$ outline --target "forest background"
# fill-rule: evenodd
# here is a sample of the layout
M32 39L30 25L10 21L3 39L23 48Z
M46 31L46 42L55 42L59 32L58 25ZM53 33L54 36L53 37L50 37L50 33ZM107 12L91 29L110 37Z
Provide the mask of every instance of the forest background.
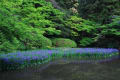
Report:
M120 48L120 0L0 0L0 53L6 53L20 51L30 50L45 49L49 49L59 47L75 47L79 48L83 47L108 48Z

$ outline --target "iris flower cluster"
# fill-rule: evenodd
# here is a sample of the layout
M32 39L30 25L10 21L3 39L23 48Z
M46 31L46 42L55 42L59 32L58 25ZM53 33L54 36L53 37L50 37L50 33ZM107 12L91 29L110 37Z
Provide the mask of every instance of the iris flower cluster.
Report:
M109 59L109 60L111 59L118 58L119 52L117 49L107 48L108 49L102 48L69 48L61 49L63 48L59 48L56 49L50 50L44 50L30 51L18 52L14 53L2 54L0 56L0 69L6 70L11 69L20 69L25 67L26 66L41 64L46 63L52 60L61 59L61 58L70 59L70 60L73 59L78 60L82 62L83 59L85 63L85 59L86 61L95 60L100 60L98 61Z

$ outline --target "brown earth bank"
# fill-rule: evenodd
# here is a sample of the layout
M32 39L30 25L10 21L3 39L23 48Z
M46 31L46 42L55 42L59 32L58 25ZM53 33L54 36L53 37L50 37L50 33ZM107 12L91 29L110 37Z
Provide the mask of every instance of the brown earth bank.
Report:
M120 78L119 73L120 75L120 60L116 60L108 62L100 63L81 63L81 64L65 62L61 60L58 60L58 61L46 63L46 64L39 65L32 67L26 68L22 70L14 71L0 72L0 80L119 80ZM57 62L58 64L55 63Z

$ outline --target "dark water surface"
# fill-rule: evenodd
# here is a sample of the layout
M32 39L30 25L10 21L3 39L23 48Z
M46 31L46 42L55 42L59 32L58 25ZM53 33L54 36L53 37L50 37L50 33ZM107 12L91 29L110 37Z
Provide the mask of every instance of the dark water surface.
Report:
M39 66L30 67L22 70L14 71L0 72L0 80L120 80L120 60L114 60L114 61L102 63L83 63L79 64L75 63L69 63L60 61L56 61L60 64L50 64L52 63L47 64L43 64Z

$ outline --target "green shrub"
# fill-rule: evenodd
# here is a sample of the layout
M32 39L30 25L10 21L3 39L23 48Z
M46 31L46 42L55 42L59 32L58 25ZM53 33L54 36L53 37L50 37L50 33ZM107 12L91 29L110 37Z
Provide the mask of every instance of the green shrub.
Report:
M58 35L62 32L61 31L56 29L56 25L61 23L62 22L64 17L64 13L62 12L61 12L53 7L51 3L49 3L44 0L29 0L31 1L24 0L22 4L21 5L20 13L19 13L21 16L21 21L22 21L27 25L30 27L36 28L37 29L41 29L39 30L44 31L44 33L46 36L51 35Z
M62 21L64 14L58 10L52 7L53 6L49 3L45 2L45 0L11 0L7 1L1 0L0 3L0 53L3 52L12 52L18 50L38 49L42 48L46 48L46 46L52 46L52 42L47 38L41 35L46 34L46 35L51 35L55 34L58 35L60 34L60 30L56 30L55 25L58 22Z
M40 44L41 42L41 48L47 48L48 46L52 46L52 41L49 39L43 36L44 37L40 36L42 37L39 39L41 39Z
M30 35L32 36L30 37L25 38L22 42L24 45L26 50L34 49L47 48L47 46L52 46L52 44L51 40L47 38L42 35L36 35L38 34L34 35Z
M99 36L96 36L96 42L97 46L104 47L115 48L119 48L120 43L119 39L120 41L120 16L116 16L116 17L112 19L111 23L101 26L98 27L97 31L99 30L99 32L97 32L97 34Z
M91 45L92 44L94 40L90 40L96 36L95 33L96 33L96 29L98 25L98 24L95 23L95 22L83 19L83 18L75 16L71 16L66 22L65 20L65 26L70 29L71 33L72 34L68 34L72 37L70 38L77 42L78 45L79 43L79 47L84 46Z
M77 47L76 41L75 43L73 40L72 40L64 38L56 38L52 40L53 44L53 46L58 47Z
M4 53L15 52L16 49L17 51L17 47L12 44L8 41L6 41L1 45L0 46L0 53Z
M80 39L80 45L83 46L87 46L94 42L94 40L90 38L86 37L84 37L84 39L83 37L81 41Z

